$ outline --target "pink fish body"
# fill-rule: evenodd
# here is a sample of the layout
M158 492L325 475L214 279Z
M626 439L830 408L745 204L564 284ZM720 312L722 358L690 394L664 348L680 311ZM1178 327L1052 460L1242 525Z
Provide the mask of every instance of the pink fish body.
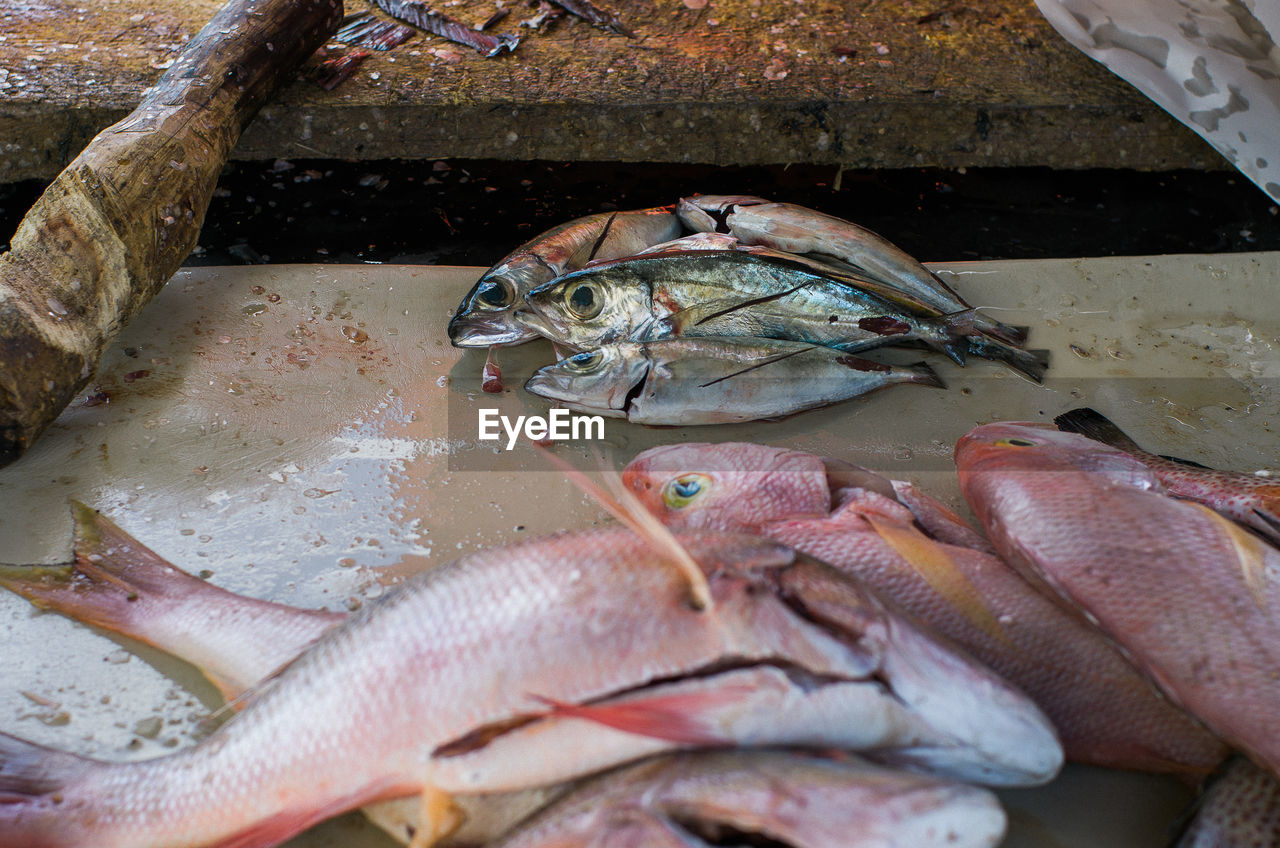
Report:
M950 511L914 487L797 452L751 443L667 445L644 452L629 464L623 478L645 505L669 526L756 532L834 565L928 623L1030 695L1057 726L1069 759L1103 766L1203 776L1226 756L1223 744L1162 697L1103 635L1081 618L1063 610L990 553L990 545ZM931 541L914 527L921 526L957 544Z
M887 759L997 782L1042 782L1055 774L1062 757L1050 726L1028 701L989 673L939 646L833 572L775 545L732 537L689 536L683 541L709 581L712 607L702 611L690 602L689 577L629 531L609 530L544 539L473 555L407 583L330 632L257 692L242 713L199 745L167 757L136 763L112 764L79 759L0 735L0 847L193 848L266 848L330 815L374 801L423 793L424 825L445 832L452 824L451 797L556 783L672 747L734 744L872 748Z
M1096 621L1170 698L1275 774L1280 767L1280 573L1280 552L1203 506L1168 497L1156 473L1133 456L1078 435L1035 426L992 424L972 430L957 444L956 457L963 493L1006 560L1036 575Z
M1133 455L1154 472L1170 495L1199 502L1261 534L1273 544L1280 544L1280 483L1270 478L1249 474L1211 469L1168 458L1142 449L1112 422L1092 409L1082 408L1057 416L1054 421L1061 430L1080 434Z
M1236 757L1210 781L1196 805L1194 816L1180 836L1175 848L1263 848L1280 845L1280 781L1270 773L1257 767L1245 757Z
M994 797L984 790L875 766L854 758L832 761L775 752L725 752L671 755L624 768L580 787L522 824L491 848L710 848L722 830L765 837L769 845L820 848L978 848L997 845L1005 829L1004 815Z

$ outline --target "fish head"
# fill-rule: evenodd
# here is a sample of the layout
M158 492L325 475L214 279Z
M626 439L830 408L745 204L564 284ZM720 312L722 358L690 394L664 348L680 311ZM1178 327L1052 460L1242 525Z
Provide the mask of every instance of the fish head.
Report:
M667 642L661 650L664 663L699 642L716 647L681 675L664 674L655 686L680 690L684 697L660 699L666 709L680 703L688 728L701 727L682 741L753 746L791 746L875 749L875 758L921 770L990 785L1028 785L1050 781L1062 765L1063 753L1052 724L1027 696L981 664L880 601L860 583L828 565L775 542L749 536L701 531L676 531L675 536L706 579L710 604L700 612L675 599L690 596L678 590L682 574L669 564L662 572L662 591L647 593L648 602L636 609L621 598L611 617L617 627L626 627L625 618L661 630ZM625 557L633 574L636 562L658 555L626 553L638 542L612 544L609 555ZM634 687L622 697L632 708L647 696ZM601 575L612 587L618 576Z
M1159 491L1163 488L1156 474L1133 456L1080 435L1058 431L1050 425L1000 422L975 428L959 440L954 453L961 492L988 534L1001 549L1007 562L1041 589L1049 589L1027 558L1002 541L1018 523L1018 517L1033 509L1045 491L1069 489L1081 492L1091 491L1095 482L1102 481L1108 485Z
M1051 781L1062 767L1064 755L1052 723L1024 693L962 652L945 639L921 628L885 605L855 580L808 556L798 554L791 567L777 571L775 592L808 620L840 639L865 661L875 657L873 677L891 699L903 706L906 716L922 732L900 745L880 747L874 754L877 760L986 785L1033 785Z
M524 295L534 288L552 279L555 272L534 254L524 253L510 257L487 271L468 292L448 326L448 332L452 345L463 348L518 344L537 338L539 334L535 330L518 322L514 316L515 310L523 304Z
M1016 473L1085 472L1104 476L1115 484L1145 489L1159 489L1161 484L1153 471L1132 455L1077 434L1058 431L1053 426L1033 423L1002 422L976 427L958 441L955 452L956 464L962 478Z
M625 417L631 401L644 385L652 364L645 354L642 346L634 343L620 343L578 353L537 371L524 385L527 391L550 400L562 402L577 410L613 417Z
M628 272L622 262L604 264L565 275L526 294L524 307L517 312L517 319L553 341L579 349L591 348L621 340L639 338L654 322L649 287L641 280Z
M688 443L655 447L636 456L623 471L623 483L636 494L645 507L668 526L737 532L754 532L769 522L786 518L827 516L832 502L824 461L811 454L753 443Z

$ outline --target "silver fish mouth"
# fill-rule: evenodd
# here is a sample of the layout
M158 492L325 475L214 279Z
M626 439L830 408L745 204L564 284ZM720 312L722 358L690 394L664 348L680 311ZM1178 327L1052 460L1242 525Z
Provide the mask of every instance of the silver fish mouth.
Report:
M529 378L524 387L526 391L544 398L561 404L577 412L621 418L625 417L627 411L603 403L593 403L583 398L580 390L575 391L570 380L565 375L545 372L556 367L554 365L537 372Z
M540 335L533 330L516 322L512 313L507 311L490 314L460 314L451 319L448 326L448 333L452 346L460 348L482 348L494 346L510 346L534 340Z
M531 307L523 306L515 309L511 314L512 321L524 331L533 334L531 337L541 336L564 346L572 346L567 340L564 329Z

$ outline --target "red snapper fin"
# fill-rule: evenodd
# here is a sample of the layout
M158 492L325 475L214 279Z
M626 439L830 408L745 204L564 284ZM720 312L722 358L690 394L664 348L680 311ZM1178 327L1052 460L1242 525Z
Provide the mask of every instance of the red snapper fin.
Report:
M623 701L602 702L593 704L574 704L534 694L534 698L547 705L549 714L583 719L624 732L677 743L705 747L729 745L733 740L702 717L703 710L737 700L742 694L731 690L719 690L644 696Z
M1054 417L1054 423L1060 431L1078 434L1126 452L1140 454L1146 452L1115 424L1100 413L1088 407L1084 407L1071 410Z

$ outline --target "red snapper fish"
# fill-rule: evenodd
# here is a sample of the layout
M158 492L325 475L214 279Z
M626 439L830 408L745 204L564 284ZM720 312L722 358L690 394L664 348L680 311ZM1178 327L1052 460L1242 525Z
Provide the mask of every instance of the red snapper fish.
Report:
M1127 655L1174 701L1275 775L1280 769L1280 551L1203 505L1170 497L1158 474L1136 457L1087 438L1034 425L1000 423L978 427L960 440L955 451L963 494L1005 559L1053 588L1068 603L1083 611L1126 650Z
M799 452L752 443L666 445L640 453L626 468L623 480L668 527L756 533L815 556L866 582L872 590L933 626L1032 697L1058 728L1068 759L1097 765L1200 777L1212 770L1227 754L1224 744L1165 699L1102 634L1077 615L1065 611L993 555L991 544L945 506L904 481L890 481L867 470Z
M979 848L996 845L1003 836L1006 817L989 791L868 764L854 758L834 761L777 752L706 752L670 755L627 767L579 787L520 825L490 848L706 848L726 844L725 835L742 835L731 844L760 842L780 848Z
M1199 502L1261 534L1273 544L1280 544L1280 482L1257 475L1217 470L1145 451L1111 421L1092 409L1081 407L1058 416L1053 420L1060 430L1081 434L1135 456L1155 473L1170 495Z
M7 848L267 848L338 812L389 798L420 797L414 846L432 845L460 823L453 798L559 783L672 748L741 745L874 750L879 758L970 780L1021 785L1049 781L1061 764L1061 750L1048 722L1027 699L990 673L926 636L830 568L760 539L688 533L679 540L688 562L625 529L553 536L474 554L416 577L318 637L309 649L255 690L243 712L190 749L144 762L111 763L82 759L0 734L0 846ZM27 585L45 583L42 601L86 590L74 569L36 569ZM129 549L90 565L114 570L105 582L131 604Z
M1193 816L1187 823L1174 848L1258 848L1280 845L1280 783L1271 773L1259 768L1246 758L1237 756L1213 777L1196 803Z

